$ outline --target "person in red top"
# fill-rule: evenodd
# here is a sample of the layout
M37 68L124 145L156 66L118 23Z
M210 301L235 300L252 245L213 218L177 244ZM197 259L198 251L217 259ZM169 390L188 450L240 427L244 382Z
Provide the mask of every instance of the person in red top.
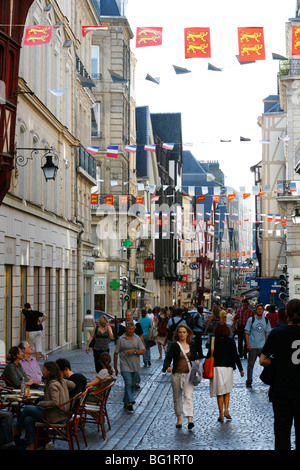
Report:
M254 316L254 311L249 307L249 303L246 299L242 301L242 307L238 309L234 317L233 326L231 331L237 331L238 339L238 347L239 357L247 358L247 348L244 331L248 318ZM235 330L235 326L237 323L237 329Z
M273 304L269 305L266 307L267 312L265 316L269 319L271 328L273 329L276 325L276 323L278 320L278 314L276 311L276 306Z

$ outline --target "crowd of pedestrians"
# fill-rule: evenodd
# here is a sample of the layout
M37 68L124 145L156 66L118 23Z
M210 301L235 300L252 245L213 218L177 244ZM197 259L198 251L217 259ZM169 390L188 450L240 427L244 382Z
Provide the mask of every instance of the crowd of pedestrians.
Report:
M191 370L213 356L214 360L214 372L210 382L210 396L217 399L219 415L216 419L220 422L233 419L229 411L230 395L234 386L234 370L238 368L242 378L246 372L245 387L252 388L254 365L258 358L261 366L272 372L269 396L274 412L275 449L289 450L292 424L294 422L296 438L296 449L300 449L300 407L299 403L300 381L300 300L289 301L287 308L277 310L275 306L258 304L253 308L246 299L236 311L231 308L226 309L216 303L210 312L199 305L183 309L177 306L126 311L124 320L118 324L117 339L104 316L100 318L98 324L92 321L88 312L86 352L93 351L96 376L89 382L80 371L72 372L68 359L60 358L55 362L45 362L42 370L29 341L24 341L9 350L9 361L1 377L9 385L18 389L23 381L32 387L45 389L45 398L35 406L25 405L16 423L13 427L10 412L0 410L0 446L15 445L34 449L34 436L35 422L41 419L42 410L50 404L59 405L87 387L96 386L108 377L122 376L124 387L123 405L126 412L134 412L134 390L141 387L140 367L151 368L151 347L157 347L162 364L162 373L170 373L176 428L181 428L185 417L189 431L194 428L193 418L194 414L193 393L194 386L191 380ZM113 359L110 354L109 346L112 339L116 340ZM202 345L205 336L208 353L204 355ZM62 418L58 413L50 417L56 422ZM247 359L247 371L243 371L242 359ZM149 339L152 333L155 329L155 341Z

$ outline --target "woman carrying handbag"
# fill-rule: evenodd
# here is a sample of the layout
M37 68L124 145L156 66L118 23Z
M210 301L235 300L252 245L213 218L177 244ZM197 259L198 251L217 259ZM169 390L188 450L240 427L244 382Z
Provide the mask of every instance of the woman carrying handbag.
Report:
M214 343L213 356L214 360L213 369L213 378L210 379L210 397L217 397L219 413L218 422L224 422L224 415L227 419L231 419L228 409L229 407L230 394L233 387L233 370L235 370L237 365L242 378L245 375L242 367L241 361L239 357L234 339L230 337L231 332L227 325L223 322L219 322L214 331ZM211 349L209 349L206 360L212 357ZM204 363L203 372L203 378L205 378L205 365Z
M186 325L180 324L177 328L174 334L174 340L165 358L163 366L163 373L168 372L172 373L171 381L173 392L174 410L177 417L177 421L176 428L182 428L182 415L188 419L188 429L190 430L194 427L194 423L192 422L194 412L192 395L194 387L190 379L191 361L196 360L196 346L192 341L193 331ZM173 367L171 367L171 363L173 360Z

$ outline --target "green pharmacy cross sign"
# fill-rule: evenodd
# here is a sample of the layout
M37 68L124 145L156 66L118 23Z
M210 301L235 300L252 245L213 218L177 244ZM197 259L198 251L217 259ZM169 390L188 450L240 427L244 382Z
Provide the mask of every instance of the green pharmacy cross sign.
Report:
M110 281L110 288L111 286L113 290L116 290L120 285L120 283L115 279L113 279L111 283Z
M127 249L131 247L129 246L132 246L133 243L128 239L126 239L123 243L123 247L124 245Z

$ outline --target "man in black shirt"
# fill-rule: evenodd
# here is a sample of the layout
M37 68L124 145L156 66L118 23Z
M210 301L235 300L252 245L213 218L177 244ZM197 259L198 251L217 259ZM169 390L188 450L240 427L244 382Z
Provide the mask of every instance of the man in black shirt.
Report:
M76 386L71 390L69 390L70 399L71 398L77 394L85 390L87 382L86 378L83 374L79 373L74 373L72 372L70 362L65 358L60 358L56 360L56 363L61 371L63 378L70 380L74 382Z
M42 329L43 331L42 323L47 319L47 315L38 311L32 310L30 303L25 303L22 313L24 315L25 319L26 332L28 333L29 339L30 344L36 356L36 359L39 360L39 355L46 359L46 355L42 353Z
M260 359L260 365L267 367L272 367L272 381L269 392L269 400L273 403L274 419L275 450L291 450L291 430L294 419L295 434L296 438L296 450L300 450L300 341L300 299L293 299L288 302L287 307L287 312L289 321L288 325L281 326L273 328L261 352Z

